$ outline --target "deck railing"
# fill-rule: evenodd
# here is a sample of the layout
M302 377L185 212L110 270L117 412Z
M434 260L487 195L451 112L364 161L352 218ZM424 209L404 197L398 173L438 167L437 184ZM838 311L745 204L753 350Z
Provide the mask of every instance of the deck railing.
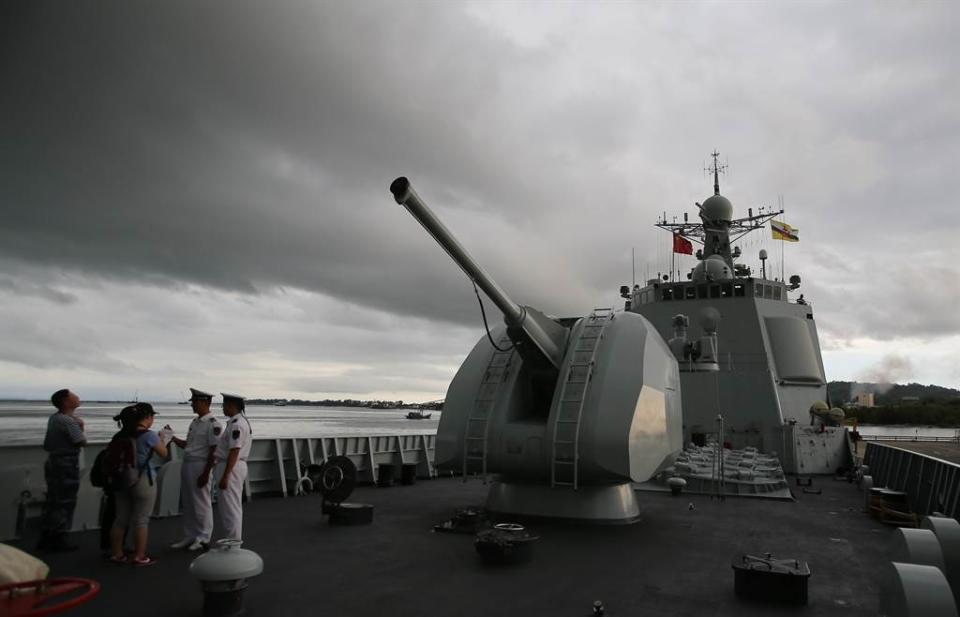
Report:
M920 442L948 442L960 444L960 434L956 434L951 436L915 435L867 435L860 433L860 441L867 441Z
M379 467L416 466L416 475L420 477L436 477L434 462L436 433L425 432L412 434L376 435L356 435L319 437L254 438L248 461L248 474L245 490L247 497L266 494L277 494L285 497L296 495L306 488L304 484L308 466L322 463L332 456L344 456L352 460L357 468L359 482L376 483ZM44 468L47 453L38 445L0 447L0 541L17 537L25 519L37 516L45 493ZM90 443L80 454L80 489L72 526L74 531L97 528L102 491L92 486L89 480L89 466L106 443ZM170 459L160 467L157 480L158 492L153 514L158 517L178 515L180 511L180 466L182 462L182 451L172 447Z
M936 458L889 445L872 442L867 444L863 462L869 466L869 474L873 479L873 487L882 487L905 492L911 507L916 514L926 515L938 512L948 517L956 518L960 510L960 465Z

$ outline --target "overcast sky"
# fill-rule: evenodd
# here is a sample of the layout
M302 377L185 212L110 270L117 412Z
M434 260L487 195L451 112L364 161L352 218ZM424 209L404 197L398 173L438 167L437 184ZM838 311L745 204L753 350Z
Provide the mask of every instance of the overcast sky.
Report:
M64 385L89 398L181 399L189 386L261 396L439 399L460 362L484 330L469 281L387 192L392 179L403 174L515 300L553 314L580 315L597 306L622 305L616 289L631 282L631 249L636 249L638 280L666 268L669 235L651 227L659 213L680 216L713 192L702 168L714 147L730 165L721 187L739 213L784 199L787 222L800 229L801 243L785 246L784 272L803 276L803 292L815 309L829 379L888 379L960 386L960 272L956 250L960 148L960 11L955 3L637 4L620 3L128 2L3 3L0 31L0 397L42 397ZM767 247L779 274L779 249L764 230L741 241L745 263L756 266L758 249Z

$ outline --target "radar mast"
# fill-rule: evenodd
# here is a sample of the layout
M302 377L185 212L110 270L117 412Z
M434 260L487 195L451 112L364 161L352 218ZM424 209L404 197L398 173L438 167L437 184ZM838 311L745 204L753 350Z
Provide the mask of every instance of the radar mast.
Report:
M782 214L783 210L760 205L756 214L753 208L748 208L748 216L733 219L733 206L727 198L720 194L719 175L726 172L728 165L720 162L718 149L711 152L712 164L704 170L713 175L715 193L701 203L697 202L701 222L690 222L685 214L683 222L667 220L666 214L655 223L657 227L697 243L703 248L696 251L696 257L700 262L689 276L694 280L719 280L748 275L747 267L733 262L740 256L739 249L731 250L732 244L750 232L764 227L773 218Z
M725 173L728 165L726 164L719 164L719 151L715 150L711 154L713 162L711 167L706 168L706 171L713 173L714 181L714 195L720 195L719 186L719 173Z

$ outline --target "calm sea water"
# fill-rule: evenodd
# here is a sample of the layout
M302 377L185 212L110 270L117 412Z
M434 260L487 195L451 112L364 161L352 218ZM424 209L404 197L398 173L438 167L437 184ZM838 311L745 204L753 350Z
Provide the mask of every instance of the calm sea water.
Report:
M329 407L269 406L248 406L246 412L254 431L254 437L327 437L332 436L414 434L436 431L440 413L432 410L430 420L409 420L405 418L407 409L377 410ZM54 411L48 403L0 403L0 446L42 444L48 417ZM123 408L123 404L84 403L77 413L84 419L86 432L91 442L108 441L117 429L111 418ZM158 414L154 427L158 429L168 423L178 436L185 437L188 426L194 415L189 405L161 404L153 405ZM214 404L213 413L223 416L219 406Z
M860 425L858 430L861 434L868 435L897 436L905 437L920 436L957 437L960 433L960 429L956 428L948 428L925 426L899 425L894 426L866 425Z
M329 407L271 406L249 406L247 412L256 437L317 437L359 435L411 434L436 431L441 412L433 411L430 420L409 420L405 418L407 410L377 410ZM46 403L0 403L0 446L41 444L44 436L47 420L53 409ZM117 429L111 418L124 406L119 404L86 403L79 410L79 415L84 418L88 439L93 442L108 441ZM923 426L878 426L860 425L860 432L867 435L928 436L955 437L960 429ZM178 436L184 436L193 414L189 405L167 404L154 405L158 413L155 429L170 423ZM221 414L219 407L214 404L214 414Z

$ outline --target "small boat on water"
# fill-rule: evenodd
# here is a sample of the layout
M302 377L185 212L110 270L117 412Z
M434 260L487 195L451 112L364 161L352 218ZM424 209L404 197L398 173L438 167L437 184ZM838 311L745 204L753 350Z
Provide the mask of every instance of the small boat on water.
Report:
M424 414L422 410L411 410L406 414L406 418L411 420L430 419L432 414L428 413Z

